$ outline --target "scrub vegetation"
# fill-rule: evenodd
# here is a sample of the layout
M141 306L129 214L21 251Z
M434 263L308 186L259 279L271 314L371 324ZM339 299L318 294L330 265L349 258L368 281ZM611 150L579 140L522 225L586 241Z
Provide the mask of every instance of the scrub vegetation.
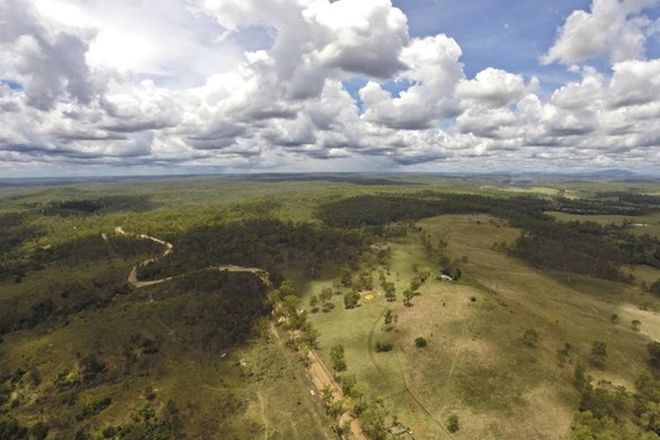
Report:
M657 183L545 180L528 189L494 179L447 179L429 176L367 176L347 175L268 175L241 177L157 180L36 187L2 187L0 197L0 439L169 439L192 438L255 439L394 439L406 435L418 439L652 439L660 437L660 234L654 233L660 211Z

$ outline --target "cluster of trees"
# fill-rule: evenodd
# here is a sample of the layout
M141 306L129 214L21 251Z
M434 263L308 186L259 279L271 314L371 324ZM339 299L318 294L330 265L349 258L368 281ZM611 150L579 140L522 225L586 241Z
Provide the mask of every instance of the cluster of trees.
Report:
M8 417L0 417L0 437L4 440L46 440L49 430L48 426L42 422L38 422L30 427L28 428L20 424L15 419Z
M341 291L337 291L333 292L333 290L329 288L323 288L319 295L312 295L309 300L309 304L312 313L317 313L319 310L319 304L323 313L327 313L335 308L335 304L332 301L333 295L341 295Z
M0 334L23 329L33 328L43 322L50 320L65 320L69 315L93 308L103 308L110 304L114 295L128 292L124 273L120 274L114 271L92 274L82 273L76 279L66 278L54 283L34 285L38 290L29 295L14 296L7 299L0 300Z
M363 432L371 439L378 440L385 440L391 438L388 428L387 420L391 416L381 400L368 398L366 394L367 388L362 384L358 383L355 375L346 373L348 367L345 357L345 348L341 345L334 345L330 350L331 366L335 376L342 389L344 400L335 400L331 389L327 388L322 392L323 399L330 415L337 417L347 410L351 411L360 421ZM344 432L349 432L350 426L343 426L339 429ZM383 351L391 350L391 343L389 349Z
M44 215L54 215L65 216L78 215L101 214L124 211L138 212L147 211L153 209L154 205L147 196L133 195L113 195L90 199L79 199L55 201L49 203L42 211Z
M33 240L43 235L43 230L27 224L27 216L22 213L6 213L0 215L0 282L9 281L7 280L19 282L24 277L30 266L26 256L19 252L19 247L28 240Z
M620 272L621 264L644 264L654 267L660 267L660 241L649 236L639 237L629 233L622 227L614 225L605 226L592 222L573 222L563 223L541 218L535 219L529 218L522 226L525 233L517 239L510 251L515 255L528 261L535 266L549 268L583 274L606 279L624 281L628 279Z
M183 326L204 332L197 337L203 350L217 352L241 343L254 334L256 323L273 309L268 296L268 288L257 277L250 273L232 273L208 270L176 279L167 288L174 292L191 292L177 317ZM291 296L299 301L286 282L275 295Z
M162 253L162 246L150 240L138 240L129 236L110 236L106 242L97 234L80 237L46 249L38 249L32 257L32 261L35 268L41 268L55 264L69 267L83 265L96 261L107 261L113 258L119 258L123 260L134 260L138 257Z
M130 422L124 425L111 425L95 431L90 432L89 428L82 428L77 431L75 437L76 440L94 440L99 438L108 439L115 439L130 440L134 439L149 440L164 440L182 437L183 422L176 404L170 400L160 412L148 404L135 409L131 413Z
M305 223L299 223L269 219L254 219L213 226L196 228L167 239L174 244L175 252L171 255L140 269L139 279L159 278L188 272L193 270L206 268L213 265L230 264L263 268L270 273L275 282L282 281L279 271L283 266L297 266L303 268L309 276L317 276L328 266L348 264L354 266L366 243L366 236L356 231L349 231Z
M553 210L566 213L582 215L629 215L631 216L644 215L652 211L640 199L633 197L630 193L630 197L621 195L617 200L604 200L600 198L596 200L562 198L553 201Z
M511 254L526 260L535 266L578 273L613 280L626 280L620 270L621 264L645 264L660 268L660 241L650 236L640 237L630 233L625 226L605 226L590 222L558 222L544 212L551 210L588 214L597 213L640 214L639 210L628 203L597 200L584 200L576 201L568 199L547 200L533 197L498 198L474 195L425 192L409 195L377 195L353 197L329 203L321 207L318 216L329 225L345 227L381 227L389 222L412 221L436 215L454 213L485 213L507 219L513 227L523 229L523 234L510 249ZM428 238L423 242L433 257L445 263L441 247L436 249Z
M315 329L309 320L307 311L303 310L300 297L294 290L292 284L285 280L279 287L271 293L271 299L275 301L275 306L279 316L285 319L285 326L290 332L291 337L288 342L292 347L297 348L301 342L311 347L316 347L318 343L319 331Z
M126 282L128 271L131 263L152 254L163 251L158 245L148 240L136 240L130 237L110 236L106 242L98 235L88 235L44 249L38 249L28 256L21 258L10 254L9 266L0 264L0 281L13 282L16 293L0 301L0 334L21 329L32 328L45 321L58 319L64 320L72 314L85 310L105 307L109 305L115 295L128 293L130 289ZM38 270L44 275L40 278L26 278L27 274ZM8 266L14 269L3 272ZM1 253L0 260L7 256ZM5 231L0 228L0 236ZM18 294L25 291L30 294ZM19 266L20 272L14 271ZM6 279L11 274L11 280Z
M623 203L627 203L641 209L645 209L648 211L657 210L660 206L660 196L656 195L643 194L631 192L601 192L596 194L596 197L600 199L613 199Z
M323 221L330 226L355 228L367 226L377 226L381 227L391 222L407 222L444 214L489 213L503 218L505 213L512 217L517 212L528 212L541 213L552 208L551 203L547 200L531 197L499 198L468 194L445 194L428 191L409 195L370 195L351 197L328 203L320 207L317 215Z
M396 288L394 282L388 281L383 270L379 270L379 284L384 293L385 298L388 302L392 302L396 300Z
M616 386L606 381L600 381L594 385L594 378L587 374L585 367L580 364L576 365L574 373L574 384L581 395L579 410L574 417L572 439L577 440L607 439L636 440L646 440L657 439L660 434L660 380L658 368L660 367L660 343L655 342L648 345L649 361L653 371L651 375L641 375L636 382L636 392L632 393L622 386ZM599 357L606 357L606 345L598 341L593 344L592 353L592 361L600 362Z
M415 267L416 276L410 281L410 286L403 291L403 302L404 306L409 307L413 306L412 301L413 297L421 295L419 288L430 278L430 273L426 271L420 272L419 273Z

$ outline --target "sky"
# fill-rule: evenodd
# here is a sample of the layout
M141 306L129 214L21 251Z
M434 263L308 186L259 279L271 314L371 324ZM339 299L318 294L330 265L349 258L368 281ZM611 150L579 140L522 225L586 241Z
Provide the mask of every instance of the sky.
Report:
M47 0L0 0L0 177L340 171L381 172L579 172L603 169L626 169L643 173L660 173L660 0L462 0Z

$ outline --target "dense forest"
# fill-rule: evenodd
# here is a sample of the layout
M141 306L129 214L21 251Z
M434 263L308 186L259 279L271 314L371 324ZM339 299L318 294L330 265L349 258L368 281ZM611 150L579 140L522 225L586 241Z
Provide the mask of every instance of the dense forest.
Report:
M126 196L113 195L91 199L77 199L54 201L47 204L42 210L43 214L48 215L71 216L79 215L100 214L125 211L132 212L140 212L147 211L155 207L148 197L132 195Z
M350 231L305 223L288 222L271 219L259 219L198 228L183 233L171 238L175 251L172 255L153 264L140 268L140 279L158 278L180 274L193 270L207 268L214 265L231 264L262 268L268 271L276 283L283 266L303 268L308 275L316 276L329 265L339 266L344 264L355 265L360 254L367 242L367 235L358 231Z

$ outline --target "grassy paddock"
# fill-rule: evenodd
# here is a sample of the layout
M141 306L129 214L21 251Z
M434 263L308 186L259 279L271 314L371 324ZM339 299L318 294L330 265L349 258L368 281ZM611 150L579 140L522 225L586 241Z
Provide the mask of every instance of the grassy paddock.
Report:
M656 301L636 288L627 285L581 277L542 273L492 248L495 243L512 242L519 232L508 227L500 220L481 215L451 215L426 220L418 223L434 237L446 239L450 257L461 260L465 255L468 262L460 264L465 276L456 284L431 280L424 285L410 308L401 305L401 293L415 275L413 267L432 268L414 234L397 242L387 243L393 249L388 278L396 283L398 295L397 303L389 303L381 296L352 310L344 310L339 297L335 297L336 308L328 313L312 314L312 320L321 333L321 355L328 361L328 348L338 343L345 346L348 371L367 385L371 394L385 399L389 408L421 438L444 438L437 421L444 422L449 414L458 414L461 421L460 438L474 439L527 438L562 438L568 435L579 396L572 384L573 367L578 362L586 363L592 375L632 388L635 378L647 368L645 346L653 332L635 332L624 319L645 304L655 308ZM608 343L609 358L603 370L589 366L589 353L593 339L602 339ZM568 341L575 349L566 366L560 367L556 353ZM398 322L391 331L386 331L381 317L388 307L398 315ZM381 339L395 341L394 351L376 354L374 344ZM538 345L532 348L523 343L523 333L531 328L539 334ZM317 294L334 280L325 280L308 285L308 295ZM647 315L641 327L657 328L659 321ZM417 349L413 341L420 336L427 339L428 347ZM615 325L610 322L611 313L618 313L623 321ZM376 281L379 266L361 268L372 271Z

